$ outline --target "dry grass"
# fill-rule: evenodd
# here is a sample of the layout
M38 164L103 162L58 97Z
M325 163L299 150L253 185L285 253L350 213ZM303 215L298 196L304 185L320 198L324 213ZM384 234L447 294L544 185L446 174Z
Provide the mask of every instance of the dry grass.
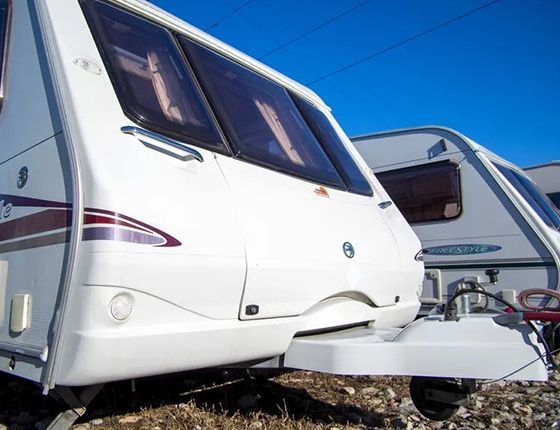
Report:
M502 383L490 386L480 393L479 406L471 410L462 409L457 417L447 423L432 423L420 416L411 404L408 394L408 378L340 377L307 372L293 372L267 379L240 371L203 371L187 374L137 380L136 391L132 393L130 382L108 384L92 404L86 416L75 426L75 430L96 429L144 429L148 430L181 429L197 430L208 429L245 429L249 430L280 429L370 429L381 428L426 429L430 428L499 429L553 429L560 417L560 382L555 380L545 384ZM58 407L55 403L39 395L36 387L18 380L5 379L0 382L0 423L6 423L10 429L43 428L47 418L54 415Z

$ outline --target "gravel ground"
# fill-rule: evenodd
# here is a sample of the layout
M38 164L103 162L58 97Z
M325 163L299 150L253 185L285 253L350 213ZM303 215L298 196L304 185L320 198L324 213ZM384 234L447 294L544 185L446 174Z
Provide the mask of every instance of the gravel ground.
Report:
M555 374L549 383L529 383L501 382L485 385L478 395L476 407L470 409L460 408L455 418L445 422L431 422L421 416L414 407L408 393L408 378L392 377L340 377L302 371L282 374L268 379L242 371L204 371L186 374L137 380L135 393L130 382L108 384L91 405L87 414L74 426L74 430L129 429L161 430L166 429L246 429L250 430L271 429L440 429L560 429L560 374ZM32 384L1 376L0 383L0 430L13 429L43 429L59 409L55 402L39 394L38 388Z

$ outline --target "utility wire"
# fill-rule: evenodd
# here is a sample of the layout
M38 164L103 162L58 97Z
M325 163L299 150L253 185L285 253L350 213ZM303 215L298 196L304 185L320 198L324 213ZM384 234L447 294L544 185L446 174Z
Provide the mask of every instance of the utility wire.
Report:
M232 9L230 13L227 14L213 23L213 24L204 29L204 31L208 31L216 27L226 20L228 19L253 2L255 0L247 0L239 6Z
M495 379L481 382L480 385L484 385L493 383L501 381L512 376L516 374L540 360L548 355L548 351L543 353L537 356L537 358L522 366L502 377ZM560 352L560 348L559 348L549 352L551 353L549 354L555 354L559 352Z
M494 0L468 11L460 15L454 17L442 23L414 35L388 46L360 59L340 68L319 77L306 83L306 85L311 85L331 77L358 65L366 62L389 51L402 46L406 44L449 25L455 22L481 11L497 3L502 0Z
M371 2L373 0L366 0L338 14L324 22L291 39L271 50L267 52L258 58L260 60L273 54L302 39L320 29L330 24L360 8Z

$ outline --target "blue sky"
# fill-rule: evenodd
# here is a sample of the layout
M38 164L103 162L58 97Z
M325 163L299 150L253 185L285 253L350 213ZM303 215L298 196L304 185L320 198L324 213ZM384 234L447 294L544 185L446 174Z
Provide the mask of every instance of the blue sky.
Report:
M438 124L455 128L521 167L560 158L560 0L501 0L487 8L339 74L310 85L330 106L348 135L428 124ZM375 52L484 4L489 0L371 0L351 13L262 60L272 67L304 84ZM168 0L153 0L154 3L222 40L256 58L360 3L365 0L318 0L296 1L254 0L226 19L220 20L248 0L207 0L203 2Z

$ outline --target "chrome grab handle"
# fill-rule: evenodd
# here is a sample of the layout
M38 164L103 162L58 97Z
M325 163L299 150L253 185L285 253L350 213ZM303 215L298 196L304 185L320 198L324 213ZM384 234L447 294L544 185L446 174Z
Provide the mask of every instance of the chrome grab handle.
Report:
M385 209L391 206L394 203L391 201L385 201L378 204L378 207L382 209Z
M121 126L121 132L134 136L146 146L184 161L194 159L200 162L204 161L202 154L196 150L186 145L166 137L162 135L139 127L131 126ZM149 139L148 141L141 138Z

